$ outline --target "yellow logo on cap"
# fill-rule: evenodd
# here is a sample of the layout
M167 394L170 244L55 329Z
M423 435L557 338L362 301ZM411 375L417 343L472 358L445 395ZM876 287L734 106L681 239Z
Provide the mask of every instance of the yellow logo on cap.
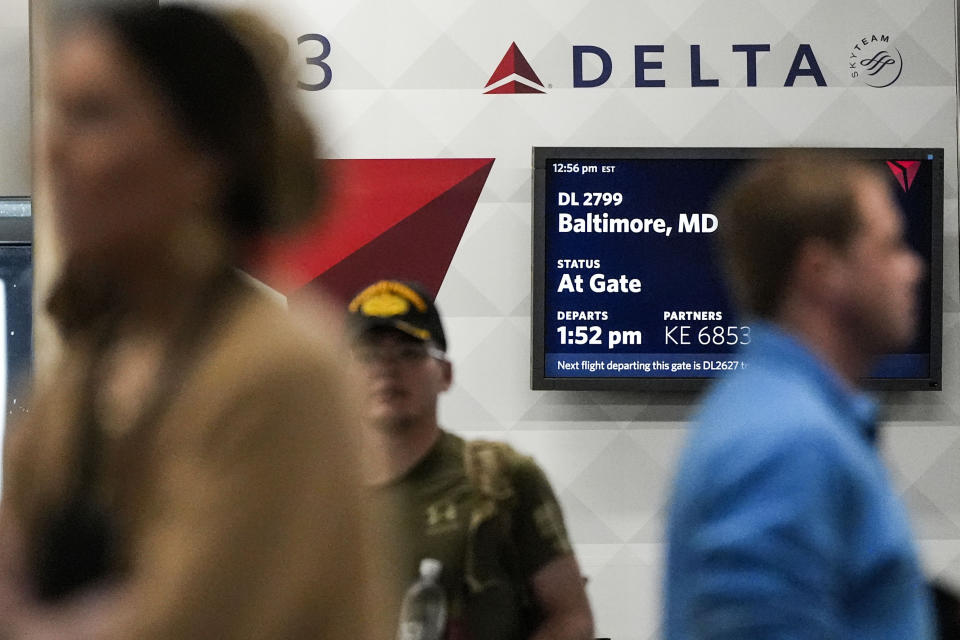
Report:
M349 311L355 313L359 311L365 315L377 317L389 317L397 315L402 315L408 312L411 304L417 308L421 313L427 311L428 305L419 294L407 285L394 281L380 281L369 286L358 294L349 304Z
M383 293L367 299L360 304L360 312L366 316L381 317L388 317L406 314L410 308L410 304L406 299L391 293Z

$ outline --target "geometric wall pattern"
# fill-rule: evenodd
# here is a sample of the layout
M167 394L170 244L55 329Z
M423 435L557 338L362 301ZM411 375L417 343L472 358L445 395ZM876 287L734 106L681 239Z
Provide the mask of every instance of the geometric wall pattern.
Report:
M456 382L441 404L442 424L464 434L505 439L538 458L558 490L585 574L600 636L629 640L657 638L663 542L663 508L676 455L685 437L685 420L697 401L694 394L530 391L531 146L778 146L945 147L944 359L942 392L897 392L881 398L887 422L882 447L910 512L927 572L960 587L960 284L958 274L956 41L954 3L947 0L728 0L639 0L633 3L591 0L310 0L251 0L281 21L306 83L320 83L327 71L305 59L323 55L315 40L296 45L299 35L323 34L330 46L322 61L332 74L325 90L301 93L332 158L495 158L439 290L438 303L446 317ZM903 58L901 74L894 84L878 90L849 75L849 59L858 42L873 35L888 35ZM485 87L513 42L530 65L544 93L484 93ZM598 46L610 55L609 79L597 88L574 88L573 46ZM647 76L665 81L664 88L635 87L634 45L663 46ZM801 44L813 51L825 86L802 74L792 86L783 86ZM731 50L738 43L770 45L756 57L754 84L744 54ZM700 45L700 78L718 80L715 87L692 86L691 45ZM582 77L595 79L605 70L596 57L583 60Z

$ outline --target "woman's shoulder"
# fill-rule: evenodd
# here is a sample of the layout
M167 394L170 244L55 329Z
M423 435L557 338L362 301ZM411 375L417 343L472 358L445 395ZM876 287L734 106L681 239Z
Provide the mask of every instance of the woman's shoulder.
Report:
M210 339L205 342L198 361L181 386L168 418L174 424L190 421L197 427L191 431L203 441L221 442L228 432L241 439L264 430L275 437L282 432L301 442L342 440L342 425L353 423L357 404L354 395L356 387L341 329L335 324L331 308L319 309L314 317L306 318L287 309L283 303L255 288L245 287L234 300ZM324 425L324 429L302 427Z
M338 369L346 367L348 353L343 316L329 300L318 297L311 299L309 303L298 303L295 307L288 304L282 296L257 284L245 283L226 322L220 325L217 338L211 342L220 357L238 364L256 365L264 369L319 366Z

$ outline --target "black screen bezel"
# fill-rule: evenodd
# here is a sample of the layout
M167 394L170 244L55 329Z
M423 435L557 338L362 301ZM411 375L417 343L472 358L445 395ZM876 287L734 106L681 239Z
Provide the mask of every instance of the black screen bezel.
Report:
M533 147L532 243L531 374L531 388L535 390L676 391L696 391L711 383L716 377L692 378L658 377L577 377L561 378L545 376L545 234L545 182L548 163L558 160L685 159L721 159L760 160L785 152L788 148L716 147ZM932 155L934 174L931 219L931 262L927 265L930 282L930 357L929 376L922 378L866 378L861 382L865 388L873 390L940 390L942 385L942 335L944 175L944 150L940 148L849 148L817 148L824 151L842 152L863 160L915 159L928 160Z

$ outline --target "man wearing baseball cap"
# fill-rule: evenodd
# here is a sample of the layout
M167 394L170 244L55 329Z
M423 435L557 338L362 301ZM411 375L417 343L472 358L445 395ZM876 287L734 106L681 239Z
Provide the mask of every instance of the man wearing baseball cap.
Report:
M365 385L365 428L372 462L369 477L375 504L384 522L384 538L396 541L398 592L417 581L419 563L425 558L438 559L442 566L439 582L446 594L448 612L445 638L449 640L593 639L592 617L578 566L569 543L560 509L549 483L536 463L501 442L467 441L439 427L437 412L438 396L452 385L452 366L446 355L447 344L440 316L431 296L415 283L383 279L362 290L348 305L355 332L354 355ZM399 597L392 605L399 614Z

